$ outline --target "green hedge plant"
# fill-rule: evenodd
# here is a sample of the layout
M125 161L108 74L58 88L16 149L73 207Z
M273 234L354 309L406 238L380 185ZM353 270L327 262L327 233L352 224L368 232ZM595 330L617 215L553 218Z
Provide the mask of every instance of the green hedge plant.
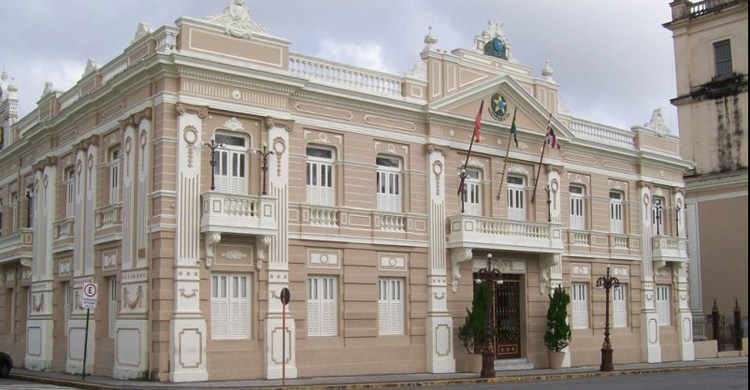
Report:
M550 302L547 314L547 328L544 335L544 344L549 351L560 352L569 345L571 338L571 330L567 320L567 307L570 302L570 295L559 285L550 296L549 294Z

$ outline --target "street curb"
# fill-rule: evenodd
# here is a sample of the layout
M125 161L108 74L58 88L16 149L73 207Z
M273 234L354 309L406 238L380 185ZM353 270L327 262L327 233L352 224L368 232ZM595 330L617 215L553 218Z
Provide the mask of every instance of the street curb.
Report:
M51 378L29 375L11 373L10 378L60 386L71 386L85 390L112 390L135 389L145 390L150 389L181 390L230 389L279 390L288 389L329 390L362 389L371 389L389 387L425 387L485 383L502 383L544 381L603 377L640 375L656 373L739 368L748 367L748 363L737 363L735 364L727 364L704 366L672 367L652 368L617 370L609 372L588 372L541 374L502 376L494 378L470 378L382 382L360 383L304 385L304 384L257 386L229 385L223 386L218 382L212 385L194 386L181 386L177 384L160 383L149 386L142 386L146 383L130 383L126 381L121 385L111 385L72 379Z

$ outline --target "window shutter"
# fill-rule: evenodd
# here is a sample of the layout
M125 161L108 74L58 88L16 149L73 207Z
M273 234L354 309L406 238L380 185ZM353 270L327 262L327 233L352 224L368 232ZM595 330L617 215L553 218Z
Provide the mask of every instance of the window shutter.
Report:
M573 307L573 327L579 329L588 328L588 310L586 284L580 283L573 283L573 301L572 299Z
M320 309L318 289L318 278L308 278L308 310L307 314L308 336L320 336Z
M395 335L402 334L404 325L403 301L402 297L403 289L401 280L395 279L390 281L391 285L390 314L390 334Z
M615 287L612 291L613 295L612 299L613 309L613 328L627 327L627 321L628 317L627 310L626 288L623 284L618 287Z
M658 321L659 325L666 326L671 324L670 302L669 293L669 286L664 285L660 285L656 287L656 306Z
M333 278L323 278L323 284L322 282L323 291L321 303L321 335L326 336L337 336L336 310L335 287Z

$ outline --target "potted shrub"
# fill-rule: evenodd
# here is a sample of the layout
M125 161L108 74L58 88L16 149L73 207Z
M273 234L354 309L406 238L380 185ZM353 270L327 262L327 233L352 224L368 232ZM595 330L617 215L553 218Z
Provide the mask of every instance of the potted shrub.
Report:
M487 305L489 298L489 290L485 282L475 285L471 309L466 308L467 314L464 324L459 327L458 332L458 336L469 354L468 359L469 371L476 373L481 372L482 358L481 352L484 346L487 335L486 321Z
M569 345L571 338L571 330L567 320L567 307L570 302L570 295L559 285L550 296L550 303L547 314L547 328L544 334L544 343L548 351L548 355L550 368L560 368L566 353L562 351Z

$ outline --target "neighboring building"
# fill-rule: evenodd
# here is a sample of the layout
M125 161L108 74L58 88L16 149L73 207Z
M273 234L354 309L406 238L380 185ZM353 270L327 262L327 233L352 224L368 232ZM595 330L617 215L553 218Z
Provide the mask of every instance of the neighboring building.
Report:
M691 313L687 304L685 218L674 219L675 206L683 204L684 174L693 165L679 156L679 140L666 132L658 117L629 131L576 118L561 109L559 87L547 65L539 78L515 60L498 23L490 23L471 48L440 52L431 33L413 69L401 77L291 53L289 41L271 35L253 22L242 1L232 1L223 14L204 20L185 18L152 31L141 25L129 48L101 68L90 62L81 80L70 90L58 93L48 84L34 112L16 121L13 93L0 107L9 135L0 156L0 193L3 227L0 245L0 346L29 370L82 371L85 318L81 287L95 281L100 290L89 330L86 372L125 379L142 377L172 382L245 378L280 378L284 361L287 377L418 372L442 373L467 370L468 358L456 335L472 299L473 272L484 266L489 253L504 276L496 304L497 358L522 358L539 368L548 366L542 336L550 288L561 284L572 293L571 318L573 336L567 366L598 365L604 332L604 292L594 287L609 266L623 285L613 293L612 334L616 363L693 360ZM497 120L485 114L479 143L466 159L477 109L494 97L507 101L507 117ZM539 153L550 125L563 149L549 149L540 168ZM518 144L503 163L512 117L517 108ZM457 174L468 159L465 213L461 213ZM286 286L292 294L285 311L279 299Z
M741 309L744 333L747 338L748 290L748 20L748 0L708 0L695 3L681 0L671 3L672 21L663 25L673 32L678 96L671 101L677 107L680 132L680 149L684 158L695 162L695 168L686 177L685 206L689 243L691 289L690 300L697 326L710 313L715 299L722 314L731 320L736 299ZM696 326L696 337L703 337L704 327Z

